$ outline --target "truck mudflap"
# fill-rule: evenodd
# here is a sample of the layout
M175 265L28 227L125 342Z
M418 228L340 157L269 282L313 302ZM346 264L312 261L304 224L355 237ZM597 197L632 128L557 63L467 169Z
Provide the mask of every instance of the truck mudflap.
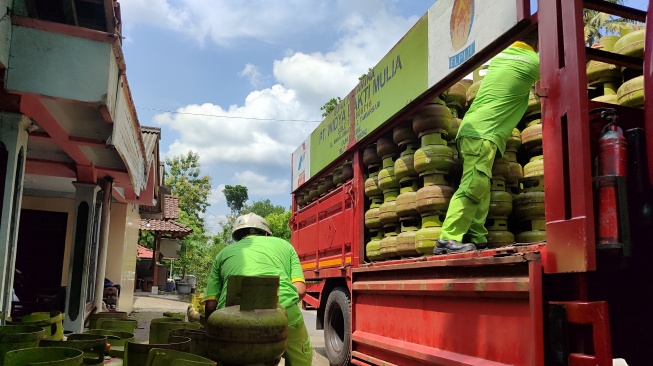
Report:
M544 365L544 338L542 284L542 269L539 253L531 252L499 257L475 257L402 263L357 268L352 271L352 363L362 365Z

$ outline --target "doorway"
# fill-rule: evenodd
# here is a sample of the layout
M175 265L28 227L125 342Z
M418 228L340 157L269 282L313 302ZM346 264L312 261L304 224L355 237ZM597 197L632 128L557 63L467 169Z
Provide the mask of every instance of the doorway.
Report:
M25 310L36 311L64 310L65 304L65 288L61 285L68 213L36 210L24 209L21 212L17 247L14 286L16 294Z

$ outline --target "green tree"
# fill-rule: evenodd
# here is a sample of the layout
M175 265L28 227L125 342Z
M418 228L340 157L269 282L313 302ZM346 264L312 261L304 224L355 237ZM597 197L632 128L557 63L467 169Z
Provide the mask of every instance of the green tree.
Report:
M212 267L213 262L215 258L220 251L226 247L226 243L222 242L217 242L213 241L207 249L203 251L201 258L199 258L196 267L196 273L198 273L196 287L196 292L203 292L206 288L207 281Z
M602 37L606 35L613 34L618 35L622 26L632 26L635 22L630 20L613 16L609 14L588 9L584 9L583 12L584 30L585 40L587 45L593 45ZM624 0L606 0L606 2L617 4L623 4Z
M207 175L201 175L201 169L199 161L199 154L190 151L185 155L181 155L166 159L167 172L165 180L166 186L170 187L173 195L178 197L179 207L180 212L186 212L187 218L181 222L187 224L192 220L192 226L196 226L202 229L202 234L204 231L204 221L201 216L209 205L208 200L211 188L211 178Z
M228 206L231 210L231 214L235 216L239 215L242 211L245 204L248 199L248 191L247 187L240 185L231 186L226 184L222 191L225 196Z
M281 212L275 212L268 215L265 218L269 225L272 232L273 236L284 239L290 241L291 235L291 230L289 224L291 213L290 211L285 211Z
M173 262L173 268L179 274L193 273L201 276L196 265L201 261L208 246L209 239L205 231L205 223L202 217L209 205L208 200L211 188L211 178L207 175L202 175L198 154L190 151L185 155L181 155L166 159L167 174L165 180L165 184L170 187L172 195L178 197L179 207L179 217L177 221L191 228L192 233L180 241L181 246L178 259Z
M264 200L256 201L251 204L252 205L247 205L243 208L243 212L252 212L264 218L269 215L273 213L282 213L286 211L283 206L277 205L273 205L269 198Z
M332 98L319 109L323 111L322 116L323 117L327 117L338 105L343 100L339 97L335 97L337 98Z

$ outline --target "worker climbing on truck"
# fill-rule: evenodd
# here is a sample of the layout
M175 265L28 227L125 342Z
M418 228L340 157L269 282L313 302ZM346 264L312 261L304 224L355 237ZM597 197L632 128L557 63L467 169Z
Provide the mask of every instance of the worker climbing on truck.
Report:
M299 301L305 296L306 292L305 280L298 256L292 245L283 239L272 237L272 233L266 220L252 212L238 217L235 222L232 237L236 242L229 245L216 256L207 283L205 295L202 301L205 305L205 314L207 318L218 308L224 308L226 301L226 287L230 276L234 275L253 276L279 276L279 304L285 308L288 317L288 338L287 349L283 356L287 365L296 366L312 365L312 349L309 337L299 305Z
M492 59L477 95L462 121L456 137L457 146L463 165L463 173L460 185L451 199L440 237L437 241L432 253L439 254L466 252L487 247L485 222L489 211L492 168L496 153L504 154L507 140L522 117L527 107L530 89L539 78L538 34L535 29L521 40L514 43ZM463 238L467 234L471 243L463 243Z

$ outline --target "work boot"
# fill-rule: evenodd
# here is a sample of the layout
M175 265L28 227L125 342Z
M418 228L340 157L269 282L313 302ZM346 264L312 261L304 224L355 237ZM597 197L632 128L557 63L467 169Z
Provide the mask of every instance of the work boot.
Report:
M476 246L470 243L464 244L454 240L446 240L438 239L434 248L433 253L434 255L459 253L473 251L477 250Z

